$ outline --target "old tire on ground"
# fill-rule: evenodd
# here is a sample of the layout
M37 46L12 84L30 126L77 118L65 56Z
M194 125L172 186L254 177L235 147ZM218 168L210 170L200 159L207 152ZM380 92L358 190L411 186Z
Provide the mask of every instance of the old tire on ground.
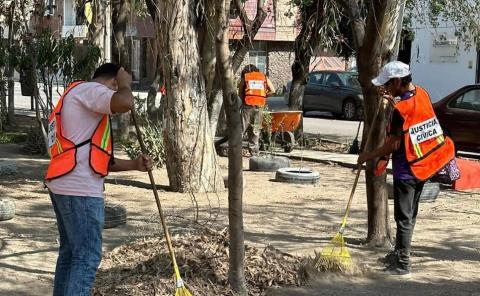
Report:
M304 184L314 184L319 182L320 176L318 172L308 168L301 168L290 167L286 168L282 168L276 171L276 181L281 182L287 183Z
M105 216L104 229L107 229L117 227L117 226L126 224L127 215L125 207L115 204L105 204Z
M9 220L13 218L15 214L15 203L10 199L0 199L0 221L2 221Z
M290 159L286 157L275 156L269 155L264 156L255 156L250 158L249 163L249 167L251 171L255 171L272 172L276 171L281 168L290 167Z
M424 186L423 190L420 197L420 202L434 202L437 198L440 192L440 185L439 183L427 181ZM394 196L393 185L393 181L389 180L387 182L388 198L393 200Z

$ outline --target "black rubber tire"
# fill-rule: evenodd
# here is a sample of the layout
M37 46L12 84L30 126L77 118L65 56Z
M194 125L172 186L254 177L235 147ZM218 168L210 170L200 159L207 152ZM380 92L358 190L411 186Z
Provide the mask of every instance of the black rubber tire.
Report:
M5 199L0 199L0 221L4 221L12 219L15 215L15 203L12 201L14 200L3 198Z
M353 120L357 118L358 116L358 109L354 100L349 98L345 100L342 107L342 114L344 119L349 120ZM353 108L353 111L348 111L347 108Z
M292 152L296 144L295 139L295 137L293 133L289 131L287 131L283 133L283 139L284 143L283 144L283 148L285 153L289 153Z
M304 184L315 184L319 182L320 176L318 172L307 168L299 168L289 167L287 168L282 168L277 170L275 180L279 182L287 183Z
M420 202L434 202L437 198L440 192L440 185L439 183L427 181L424 186L422 193L420 197ZM392 199L394 198L393 185L393 181L389 180L387 182L388 199Z
M263 156L255 156L250 158L249 163L249 168L251 171L274 172L281 168L290 167L290 159L286 157L274 156L270 155Z
M104 229L114 228L115 227L126 224L127 217L127 213L125 207L115 204L105 204L105 216Z

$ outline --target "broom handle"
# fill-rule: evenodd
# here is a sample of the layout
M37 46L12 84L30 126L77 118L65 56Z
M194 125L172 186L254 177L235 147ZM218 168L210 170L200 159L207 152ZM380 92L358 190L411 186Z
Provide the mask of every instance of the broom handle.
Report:
M164 217L155 181L151 170L148 170L148 173L150 181L155 198L160 217L161 223L163 227L166 240L168 248L174 268L177 277L179 277L178 269L174 252L170 236ZM144 143L141 131L137 122L136 117L135 110L132 108L131 113L132 119L136 130L137 136L140 146L141 150L144 155L148 155L146 147Z
M346 221L349 214L350 209L354 194L355 194L356 188L358 184L359 178L361 174L362 169L362 165L358 165L356 177L353 185L349 199L347 205L341 227L343 229L346 225ZM365 144L364 149L367 149L370 143L374 125L377 119L381 104L382 104L383 100L380 100L376 109L373 119L372 123L369 130Z

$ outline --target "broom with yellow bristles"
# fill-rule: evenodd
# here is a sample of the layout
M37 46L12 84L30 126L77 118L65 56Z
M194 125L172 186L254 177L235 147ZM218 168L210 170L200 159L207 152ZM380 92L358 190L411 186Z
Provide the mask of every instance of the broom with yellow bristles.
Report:
M151 184L156 202L160 217L161 223L163 227L168 250L170 255L174 271L174 276L176 285L175 290L175 296L192 296L191 292L187 289L181 277L178 266L176 260L170 236L164 217L161 205L152 171L148 169L148 173ZM141 150L144 155L147 155L147 150L145 145L143 139L141 132L136 119L135 111L132 108L131 113L132 119L135 127Z
M317 270L328 271L339 271L343 272L352 268L352 259L345 243L344 236L343 236L349 214L352 201L358 183L362 168L362 164L358 166L356 176L342 221L340 229L331 241L329 245L325 247L319 255L314 259L314 266ZM369 145L374 125L378 116L379 111L382 104L380 102L376 109L372 123L369 130L364 149L366 149Z

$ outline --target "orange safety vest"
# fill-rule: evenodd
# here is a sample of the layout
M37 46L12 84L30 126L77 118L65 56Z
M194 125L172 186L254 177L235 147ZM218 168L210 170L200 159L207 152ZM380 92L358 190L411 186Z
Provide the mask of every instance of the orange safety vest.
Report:
M75 87L84 82L80 81L75 81L65 91L55 108L49 117L48 134L48 142L51 158L45 179L50 180L61 177L73 171L77 163L76 154L78 148L90 143L90 153L89 160L91 169L97 174L103 177L108 176L110 162L113 158L113 142L111 134L111 121L108 115L103 116L90 139L78 144L74 143L63 135L63 130L61 122L61 114L64 100L67 94Z
M263 107L266 103L267 81L266 77L263 73L259 72L252 72L244 74L245 88L245 97L244 101L246 105L253 106Z
M433 109L428 93L420 87L416 86L416 94L408 100L398 102L395 106L404 120L403 130L404 132L404 142L407 161L414 176L420 180L428 180L449 163L455 156L455 149L453 141L448 137L444 136L442 129Z

